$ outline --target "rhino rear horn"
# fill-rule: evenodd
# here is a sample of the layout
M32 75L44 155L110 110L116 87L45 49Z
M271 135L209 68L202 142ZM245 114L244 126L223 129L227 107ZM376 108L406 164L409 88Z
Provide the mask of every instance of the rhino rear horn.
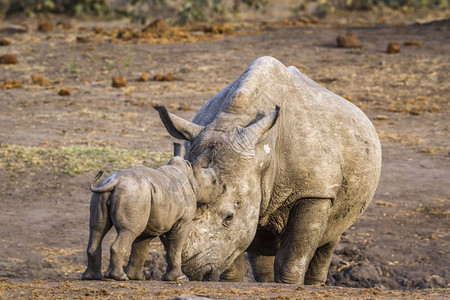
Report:
M235 143L238 143L239 149L246 149L246 151L253 151L255 146L260 140L265 133L274 126L277 120L279 113L280 108L277 105L275 111L269 114L263 118L256 122L246 127L240 129L236 138Z
M204 127L193 123L186 120L182 118L168 112L164 106L160 106L156 105L154 107L159 113L161 119L165 127L170 134L174 137L178 139L186 140L191 141L202 131Z

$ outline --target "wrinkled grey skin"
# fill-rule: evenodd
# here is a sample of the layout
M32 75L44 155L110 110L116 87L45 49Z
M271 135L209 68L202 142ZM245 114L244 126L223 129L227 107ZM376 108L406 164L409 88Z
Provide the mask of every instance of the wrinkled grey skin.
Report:
M205 196L218 194L222 189L213 172L203 167L209 163L208 154L211 150L206 150L204 155L192 164L182 158L185 152L180 144L175 144L175 155L168 164L156 170L140 165L134 166L130 168L116 171L101 181L96 188L95 184L101 176L102 172L97 175L91 186L92 195L90 207L90 234L87 250L88 266L81 279L102 279L101 266L101 244L104 237L113 225L119 234L111 247L110 265L104 276L117 280L144 280L143 267L149 248L149 242L154 238L160 236L166 251L167 269L162 280L175 280L183 276L181 269L181 251L191 225L197 202L204 203L208 200ZM122 268L125 257L129 255L131 247L130 259L125 273Z
M325 282L332 254L343 232L353 224L367 207L373 196L378 183L381 165L381 147L374 127L362 111L348 101L322 87L293 67L287 67L272 57L263 57L254 61L239 78L208 101L200 110L192 123L168 113L162 107L156 107L165 126L174 137L186 140L187 160L194 161L207 147L212 147L210 167L219 175L227 190L208 205L198 209L182 255L183 270L191 280L223 280L238 281L243 279L243 252L247 250L256 281L273 281L285 283L312 284Z

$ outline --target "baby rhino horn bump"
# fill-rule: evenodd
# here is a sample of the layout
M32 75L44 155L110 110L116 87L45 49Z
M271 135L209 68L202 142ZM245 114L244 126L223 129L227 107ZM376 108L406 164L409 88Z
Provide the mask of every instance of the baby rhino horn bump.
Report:
M156 105L154 107L158 112L163 123L168 132L174 137L178 139L187 140L191 141L202 131L204 127L193 123L186 120L182 118L168 112L164 106L160 106Z

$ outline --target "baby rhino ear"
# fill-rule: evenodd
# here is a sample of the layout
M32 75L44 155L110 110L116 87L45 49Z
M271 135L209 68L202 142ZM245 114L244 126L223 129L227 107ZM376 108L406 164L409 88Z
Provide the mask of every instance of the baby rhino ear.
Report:
M186 150L184 146L182 144L174 142L173 144L174 146L174 156L178 156L183 157L185 156Z

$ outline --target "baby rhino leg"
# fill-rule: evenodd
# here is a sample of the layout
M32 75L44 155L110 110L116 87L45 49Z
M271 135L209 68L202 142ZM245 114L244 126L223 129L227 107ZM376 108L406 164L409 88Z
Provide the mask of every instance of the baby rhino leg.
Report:
M161 236L166 252L167 268L165 273L162 279L166 281L173 281L181 279L187 280L187 276L182 273L181 266L181 256L182 248L187 238L188 233L191 227L190 222L180 222L180 223L163 236Z
M94 194L92 197L90 207L90 230L89 241L87 249L88 266L82 276L82 280L99 280L103 277L101 272L102 252L102 241L107 232L111 229L112 225L108 210L105 203L108 196L108 194Z
M127 257L130 251L132 241L136 238L136 234L126 229L118 229L118 235L115 241L111 246L110 251L110 265L106 273L105 272L105 277L110 278L117 280L128 280L127 276L124 272L122 267L124 262L125 257Z
M126 274L130 280L145 280L144 271L143 269L145 261L149 251L150 241L154 238L142 235L133 242L131 252L130 259L128 264L126 268Z

